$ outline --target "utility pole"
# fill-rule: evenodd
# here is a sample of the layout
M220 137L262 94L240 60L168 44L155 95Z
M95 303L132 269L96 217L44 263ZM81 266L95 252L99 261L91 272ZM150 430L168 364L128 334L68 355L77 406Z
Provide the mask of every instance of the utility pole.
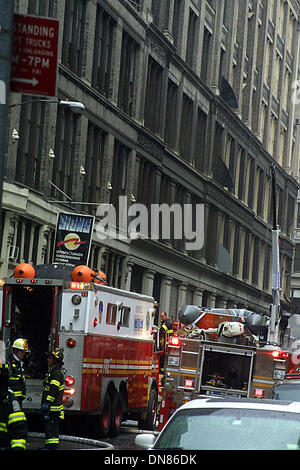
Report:
M274 343L278 343L279 329L280 303L280 265L279 244L279 240L280 230L277 224L276 185L276 181L275 164L272 164L271 168L272 182L272 190L273 212L272 246L272 290L273 302L271 306L271 314L270 323L268 331L268 341Z
M0 0L0 222L1 224L2 208L3 180L4 176L7 133L8 111L8 101L10 86L10 77L12 52L12 44L14 4L14 0ZM0 226L0 231L4 228Z

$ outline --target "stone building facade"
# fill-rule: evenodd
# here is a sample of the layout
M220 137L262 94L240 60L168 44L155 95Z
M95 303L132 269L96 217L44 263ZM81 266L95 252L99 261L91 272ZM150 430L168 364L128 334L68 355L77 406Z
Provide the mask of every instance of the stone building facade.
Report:
M138 202L150 210L153 204L189 204L194 212L200 204L204 209L204 247L188 251L184 242L171 231L169 237L154 239L143 237L133 240L121 236L102 240L95 228L89 266L106 271L110 285L152 295L174 320L180 305L190 303L211 307L245 307L267 313L271 300L271 245L272 207L270 166L276 164L278 223L281 229L280 245L282 280L282 299L289 294L290 277L283 275L292 271L294 218L298 186L298 147L296 137L293 93L299 65L299 2L295 0L206 0L15 0L15 11L22 13L60 18L60 33L57 98L83 102L86 111L80 116L57 104L36 102L13 107L10 111L0 239L0 276L10 275L17 263L25 261L36 264L51 262L56 219L59 210L95 215L98 224L97 207L105 202L117 208L120 196L127 197L128 209ZM34 97L11 94L11 105L31 101ZM14 128L20 133L18 142L10 139ZM116 225L117 235L124 229L118 217Z

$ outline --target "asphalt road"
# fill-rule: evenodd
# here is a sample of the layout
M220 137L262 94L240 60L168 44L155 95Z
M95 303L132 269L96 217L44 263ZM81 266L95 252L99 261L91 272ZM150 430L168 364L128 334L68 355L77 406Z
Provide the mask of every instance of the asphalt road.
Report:
M114 448L116 450L140 450L134 443L136 435L140 432L146 432L138 430L136 422L130 421L123 423L120 435L115 438L98 439L97 437L93 436L92 432L85 430L84 426L80 425L79 421L70 423L64 423L60 428L60 444L59 448L62 450L87 449L100 450L109 450ZM29 430L27 448L29 450L38 450L44 447L44 437L42 420L38 416L31 420L28 419Z

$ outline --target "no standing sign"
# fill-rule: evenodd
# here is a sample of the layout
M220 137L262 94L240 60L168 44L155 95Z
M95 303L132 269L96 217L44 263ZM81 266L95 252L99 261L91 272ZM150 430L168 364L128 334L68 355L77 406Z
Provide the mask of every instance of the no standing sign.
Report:
M36 95L52 97L56 96L57 61L58 53L58 45L59 21L55 19L35 16L14 14L14 25L12 47L11 79L10 90L13 92L19 92Z

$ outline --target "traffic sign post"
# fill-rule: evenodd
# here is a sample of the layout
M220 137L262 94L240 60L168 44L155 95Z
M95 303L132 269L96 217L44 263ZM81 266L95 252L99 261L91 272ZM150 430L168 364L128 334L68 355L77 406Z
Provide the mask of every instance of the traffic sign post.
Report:
M56 96L57 63L58 53L58 45L59 21L55 19L26 15L14 14L14 20L11 73L10 91L36 95L52 97Z

